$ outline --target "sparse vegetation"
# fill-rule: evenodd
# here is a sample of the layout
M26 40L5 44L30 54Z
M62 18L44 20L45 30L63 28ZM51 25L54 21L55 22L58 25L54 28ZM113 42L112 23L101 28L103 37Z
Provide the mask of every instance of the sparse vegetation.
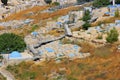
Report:
M81 52L85 53L90 52L90 53L94 51L94 45L91 44L85 41L82 42L78 45L82 47Z
M0 74L0 80L7 80L7 79Z
M39 26L35 24L31 26L32 28L30 32L32 32L39 28Z
M63 44L74 44L80 46L82 48L80 52L87 53L88 52L92 52L94 50L94 46L89 43L85 41L73 40L69 40L71 39L64 38L62 41Z
M103 37L100 33L97 37L97 39L103 39Z
M65 38L60 41L64 44L72 44L73 43L72 40Z
M45 34L47 34L57 36L61 36L59 35L64 34L64 30L62 29L56 29L52 30Z
M120 78L119 73L120 75L119 67L117 66L120 66L119 62L120 58L119 60L120 55L115 55L109 54L109 57L106 58L102 57L91 56L91 57L84 59L78 59L71 61L69 61L69 60L65 58L66 59L62 59L61 63L55 63L55 60L46 61L36 65L34 62L23 62L18 65L11 66L10 70L9 68L8 70L13 74L14 74L17 80L21 80L30 79L30 77L32 74L36 74L32 77L36 80L56 80L60 79L65 80L63 79L72 80L100 80L98 79L103 80L110 80L112 79L117 80L117 79L119 80ZM53 79L52 73L53 74L55 73L59 75L59 77ZM60 68L65 68L61 71L63 72L65 73L58 74L61 72ZM17 73L16 74L16 69L19 72ZM26 73L31 73L30 75ZM102 51L104 51L103 49Z
M94 54L96 57L106 58L110 57L111 53L112 53L111 48L111 46L106 46L104 47L100 47L95 49Z

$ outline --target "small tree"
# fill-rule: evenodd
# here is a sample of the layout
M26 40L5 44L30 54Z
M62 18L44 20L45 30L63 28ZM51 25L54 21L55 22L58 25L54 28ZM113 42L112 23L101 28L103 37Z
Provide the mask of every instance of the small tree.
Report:
M61 5L60 4L59 2L53 2L52 5L57 6Z
M116 0L116 4L120 4L120 0Z
M93 2L93 6L96 7L102 7L110 4L110 0L94 0Z
M82 19L84 19L82 20L86 22L91 19L90 11L88 10L86 10L84 15Z
M115 17L119 17L120 15L118 8L115 12Z
M102 5L102 3L98 0L94 0L93 5L95 7L101 7Z
M89 21L91 18L90 11L88 10L86 10L84 15L82 19L84 22L85 20L85 24L83 24L83 29L85 30L89 30L87 29L91 26L89 22Z
M119 35L116 29L114 27L108 34L107 39L106 37L107 42L112 43L118 41L118 37Z
M89 26L90 28L91 26L89 22L85 22L87 23L83 24L83 28L84 30L88 30Z
M1 2L5 5L7 5L8 0L1 0Z
M48 4L50 4L52 1L53 0L43 0Z
M5 33L1 35L0 36L0 53L9 53L13 51L17 51L21 52L25 50L24 49L26 48L26 45L23 39L24 38L22 38L19 36L12 33Z

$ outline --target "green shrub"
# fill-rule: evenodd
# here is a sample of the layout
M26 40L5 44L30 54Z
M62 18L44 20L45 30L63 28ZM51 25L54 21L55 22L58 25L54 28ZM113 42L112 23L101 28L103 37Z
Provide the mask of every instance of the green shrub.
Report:
M32 25L32 28L30 32L32 32L36 30L36 28L37 30L39 26L35 24L36 25Z
M92 19L91 18L90 11L88 9L87 12L86 10L82 19L83 21L88 22L88 20Z
M50 4L52 1L53 0L43 0L48 4Z
M53 2L52 5L57 6L61 5L60 4L59 2Z
M120 4L120 0L115 0L116 2L116 4Z
M88 30L89 26L90 27L92 26L88 23L90 22L86 22L85 25L84 23L82 28L85 30Z
M115 17L119 17L120 15L118 8L115 12Z
M21 52L24 51L25 47L26 49L26 45L23 38L20 36L16 35L12 33L5 33L1 35L0 36L0 52L3 53L9 53L13 51L17 51Z
M93 6L96 7L101 7L106 6L110 4L110 1L108 0L94 0L93 2Z
M114 27L108 34L106 40L108 41L106 42L112 43L118 41L118 36L119 36L118 32Z
M14 68L10 65L8 65L6 69L9 71L12 71L13 69Z
M3 59L3 57L4 56L0 55L0 59Z

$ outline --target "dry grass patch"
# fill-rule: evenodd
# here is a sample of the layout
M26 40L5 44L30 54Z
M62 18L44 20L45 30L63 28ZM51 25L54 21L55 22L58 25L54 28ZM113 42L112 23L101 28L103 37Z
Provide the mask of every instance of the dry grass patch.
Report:
M49 76L51 76L50 74L54 72L60 73L62 75L69 80L69 79L78 80L90 80L88 79L97 80L119 80L120 78L119 73L120 75L120 67L119 69L120 63L119 65L120 61L120 54L116 55L110 56L107 58L106 59L94 56L87 58L83 59L69 60L67 58L62 60L61 63L55 63L55 60L46 61L41 64L37 65L32 62L33 63L28 62L22 63L18 65L13 66L9 66L8 70L14 74L16 76L17 80L21 80L22 78L22 80L29 79L31 75L35 75L33 76L34 80L54 80ZM26 72L30 73L29 75L25 74ZM63 69L61 72L60 68L64 68ZM16 72L17 70L17 74Z
M0 26L0 30L4 30L5 28L2 26Z
M72 32L76 31L80 31L81 27L77 27L79 28L72 28L71 30Z
M81 42L77 45L81 46L82 50L81 48L81 52L86 53L88 52L93 53L94 49L95 49L94 45L91 44L85 41Z
M107 46L102 46L104 47L100 47L96 49L95 48L94 55L97 57L108 58L112 53L111 47Z
M64 34L64 30L60 29L54 29L56 30L52 30L45 34L47 34L57 36L61 36L59 35Z
M3 21L16 20L24 19L31 18L35 20L34 22L36 23L40 21L40 20L44 20L50 18L52 18L58 16L66 15L69 11L74 10L79 10L80 7L70 7L63 9L61 9L52 13L40 13L40 11L45 10L49 8L49 6L38 6L25 10L19 12L14 14L12 14L3 20ZM27 14L31 12L32 12L36 15L26 16L24 15Z
M120 20L120 17L109 17L104 19L103 18L100 22L100 20L91 24L91 26L97 26L101 24L114 23L115 21L116 20Z
M35 6L35 7L24 10L16 13L12 14L6 18L2 20L5 21L14 20L27 19L29 17L24 15L27 14L31 12L36 13L38 12L49 8L49 6Z

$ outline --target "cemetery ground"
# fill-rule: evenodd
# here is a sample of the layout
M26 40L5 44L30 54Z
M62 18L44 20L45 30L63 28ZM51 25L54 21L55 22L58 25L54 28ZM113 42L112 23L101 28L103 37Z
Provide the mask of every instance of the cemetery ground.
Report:
M110 24L114 26L109 26L109 23L114 23L115 25L115 20L119 20L119 18L110 17L108 21L105 17L105 21L103 22L97 21L91 25L95 27L90 27L90 29L85 31L86 30L81 30L81 23L79 23L75 26L80 26L75 28L72 31L73 36L71 37L66 37L62 39L46 44L43 44L43 46L39 46L38 43L40 43L39 41L51 39L53 39L60 36L61 35L65 36L64 35L65 32L63 28L56 28L56 26L55 25L58 19L58 22L60 17L60 21L63 15L64 19L67 18L67 14L72 11L77 11L84 7L70 7L51 12L47 12L48 7L50 6L44 6L40 7L38 6L30 9L24 10L20 12L11 15L0 21L6 21L4 22L15 20L19 23L20 20L23 20L24 24L20 24L20 26L16 28L17 27L13 28L12 26L7 26L9 27L5 28L1 25L1 34L11 32L21 36L24 37L27 45L31 45L35 46L37 42L38 48L35 48L36 52L38 50L40 55L44 55L40 57L45 59L43 62L41 59L36 61L24 61L19 64L9 65L6 68L6 70L10 71L14 76L17 80L119 80L120 78L119 73L120 75L120 53L118 47L120 45L119 41L112 44L104 42L105 41L106 33L104 34L102 39L97 39L99 33L101 34L101 26L99 26L99 24L103 24L102 29L106 29L106 27L116 27L112 24ZM86 57L84 57L84 53L89 53L91 54ZM61 55L61 54L57 56L58 52L62 52L63 55ZM75 52L71 54L73 55L69 55L66 53L72 53L70 52ZM42 51L44 51L44 54L42 54ZM52 54L55 57L51 57ZM64 56L65 54L65 58L60 56ZM81 54L83 56L81 59Z

